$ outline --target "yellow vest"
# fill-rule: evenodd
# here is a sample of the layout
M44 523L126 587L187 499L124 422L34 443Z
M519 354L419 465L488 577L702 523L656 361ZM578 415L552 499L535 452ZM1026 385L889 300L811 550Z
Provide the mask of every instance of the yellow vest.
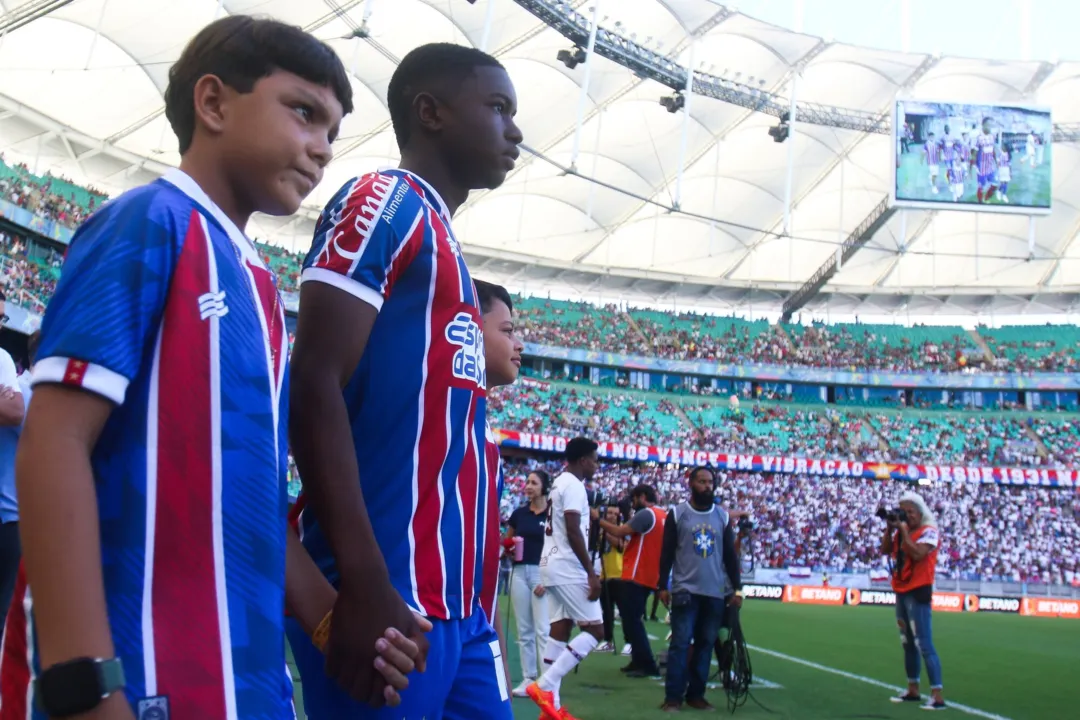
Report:
M602 555L602 568L604 580L615 579L621 579L623 571L623 553L613 549Z

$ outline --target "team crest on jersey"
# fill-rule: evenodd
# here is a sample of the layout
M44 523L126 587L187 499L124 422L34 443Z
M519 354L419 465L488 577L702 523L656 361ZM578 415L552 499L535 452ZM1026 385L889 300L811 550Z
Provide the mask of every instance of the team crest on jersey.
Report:
M138 720L169 720L170 716L168 698L164 696L158 696L140 699L137 704L137 716Z
M453 355L452 373L456 378L473 382L481 389L486 389L486 366L482 330L469 314L462 312L457 314L453 321L446 326L445 335L447 341L459 348Z
M695 552L703 558L708 558L715 552L716 546L716 537L715 532L711 525L702 524L693 529L693 541Z

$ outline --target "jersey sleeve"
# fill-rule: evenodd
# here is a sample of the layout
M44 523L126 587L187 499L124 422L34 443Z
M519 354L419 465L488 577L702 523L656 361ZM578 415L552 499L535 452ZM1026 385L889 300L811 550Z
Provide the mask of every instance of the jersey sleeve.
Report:
M318 281L337 287L379 310L392 291L394 283L416 256L423 241L426 224L426 207L403 178L393 175L372 174L347 183L327 205L317 225L312 247L305 260L300 282Z
M18 380L18 373L14 361L11 356L7 351L0 349L0 386L5 386L17 392L22 392Z
M58 383L91 391L119 405L123 403L128 386L141 369L159 327L181 240L179 223L173 213L163 208L156 210L153 196L145 193L135 198L122 198L101 210L83 225L73 238L58 286L43 318L40 343L31 383Z
M563 512L578 512L584 517L588 517L589 511L588 497L584 484L580 482L570 482L562 490Z

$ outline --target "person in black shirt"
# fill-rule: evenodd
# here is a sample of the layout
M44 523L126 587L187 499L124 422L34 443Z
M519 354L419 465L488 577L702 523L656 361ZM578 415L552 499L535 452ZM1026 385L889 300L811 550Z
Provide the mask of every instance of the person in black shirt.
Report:
M542 470L533 470L526 479L525 492L528 503L513 511L508 522L507 538L521 537L523 541L522 560L514 562L511 578L511 600L516 621L523 680L513 691L514 697L526 697L526 689L538 676L538 658L542 658L548 638L549 627L545 590L542 584L539 565L544 543L548 505L547 497L551 487L551 478Z

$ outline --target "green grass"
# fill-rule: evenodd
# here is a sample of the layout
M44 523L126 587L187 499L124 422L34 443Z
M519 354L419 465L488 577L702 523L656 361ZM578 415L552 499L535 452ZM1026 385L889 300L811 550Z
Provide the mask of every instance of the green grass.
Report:
M922 201L941 202L945 205L952 204L952 195L946 186L944 161L941 163L938 181L938 194L932 194L929 179L929 169L925 162L925 154L921 145L912 145L912 152L901 155L900 167L896 170L898 199ZM1051 148L1047 147L1042 164L1032 169L1027 161L1022 161L1022 152L1016 154L1010 164L1012 179L1009 184L1007 193L1011 204L1021 206L1049 206L1051 187ZM970 167L962 202L977 204L977 177L973 174L975 169ZM1001 202L995 195L990 204L997 204Z
M1080 621L1034 618L1009 615L934 613L934 640L942 660L946 699L995 715L1016 720L1055 720L1078 716L1080 649ZM741 616L749 644L898 687L905 683L902 656L892 608L811 606L749 601ZM757 688L752 694L768 711L751 701L736 711L737 718L809 720L841 718L913 719L924 715L915 707L889 703L890 690L751 650L755 677L779 684L779 688ZM663 685L653 680L627 680L618 670L628 659L609 654L589 656L578 673L568 676L561 687L564 704L581 720L639 720L668 717L658 709L663 699ZM538 709L528 700L514 700L515 719L538 718ZM653 648L664 649L668 626L649 622L649 632L660 639ZM703 717L725 713L723 692L712 689L707 697L717 706L717 713L701 713ZM515 685L520 680L517 647L512 642L508 655ZM974 717L952 708L952 717Z

